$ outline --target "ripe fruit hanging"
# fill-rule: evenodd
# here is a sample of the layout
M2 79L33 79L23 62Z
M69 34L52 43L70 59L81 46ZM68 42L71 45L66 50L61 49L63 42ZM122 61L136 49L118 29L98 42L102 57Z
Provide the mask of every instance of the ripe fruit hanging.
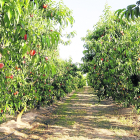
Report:
M103 61L103 58L100 59Z
M47 8L47 4L43 4L43 8L46 9Z
M13 94L16 95L20 92L17 91Z
M4 66L4 64L2 63L0 63L0 68L1 70Z
M30 14L30 17L33 17L33 14Z
M48 57L45 57L46 60L48 60Z
M27 40L27 34L24 35L24 40Z
M13 79L13 75L12 74L9 78Z
M31 56L34 56L36 52L35 50L31 50L30 53Z

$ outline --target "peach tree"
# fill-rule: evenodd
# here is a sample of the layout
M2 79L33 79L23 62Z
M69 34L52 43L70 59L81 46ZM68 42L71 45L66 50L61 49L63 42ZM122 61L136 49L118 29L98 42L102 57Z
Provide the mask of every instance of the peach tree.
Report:
M62 40L63 35L62 32L68 25L68 23L73 26L74 20L72 14L69 8L64 5L62 1L58 3L51 0L33 0L35 1L27 0L13 0L0 0L0 32L0 77L0 112L2 116L7 112L11 114L16 112L14 111L21 111L19 117L19 121L23 112L27 107L32 107L42 100L41 92L43 87L43 89L48 90L42 96L53 96L53 86L49 84L46 85L46 83L50 83L50 80L56 73L57 68L55 64L55 60L58 59L58 44L61 43L68 44ZM75 32L71 32L68 36L74 36Z
M99 21L94 27L93 31L88 31L88 35L84 38L83 38L85 50L84 51L85 56L83 58L84 63L82 66L88 74L87 76L88 80L88 84L92 86L97 92L97 96L99 97L99 101L107 97L111 97L118 102L125 106L134 105L136 109L140 110L140 84L139 86L140 78L140 59L139 34L140 29L139 26L139 18L134 22L128 22L126 19L120 20L111 12L107 6L104 11L104 14Z

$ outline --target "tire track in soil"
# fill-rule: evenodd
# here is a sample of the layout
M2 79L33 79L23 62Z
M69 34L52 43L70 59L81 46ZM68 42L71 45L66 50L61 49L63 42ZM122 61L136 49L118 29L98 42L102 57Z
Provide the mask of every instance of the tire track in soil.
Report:
M114 103L111 99L107 100L103 100L99 105L97 96L93 94L93 89L90 89L90 87L85 87L84 89L79 91L75 92L68 97L66 97L65 101L56 103L52 106L51 107L51 111L38 110L33 113L39 114L38 115L34 124L33 125L32 129L24 129L19 131L29 137L25 138L13 135L10 139L9 137L8 140L19 140L17 139L23 140L25 139L30 140L34 139L47 140L140 140L140 138L136 138L135 136L131 135L131 130L135 128L134 127L123 124L118 121L117 118L119 116L117 111L122 110L118 105L114 104Z

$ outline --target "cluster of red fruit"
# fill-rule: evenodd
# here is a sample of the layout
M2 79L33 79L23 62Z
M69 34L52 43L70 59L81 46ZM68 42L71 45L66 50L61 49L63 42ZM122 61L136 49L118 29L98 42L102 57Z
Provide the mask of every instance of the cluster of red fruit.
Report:
M11 77L7 76L6 75L6 79L9 78L13 79L13 75L9 76Z
M12 95L16 95L20 92L17 91Z

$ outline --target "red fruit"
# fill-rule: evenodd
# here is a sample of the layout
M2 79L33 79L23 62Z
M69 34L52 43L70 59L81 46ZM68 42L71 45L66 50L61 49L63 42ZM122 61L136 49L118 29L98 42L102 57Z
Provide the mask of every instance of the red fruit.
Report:
M30 17L33 17L33 14L30 14Z
M1 110L1 113L3 113L3 110Z
M0 63L0 68L1 70L4 66L4 64L2 63Z
M46 74L42 75L45 76L45 75Z
M10 78L13 79L13 75L11 75Z
M103 58L100 59L103 61Z
M47 4L43 4L43 8L47 8Z
M27 52L27 56L29 54L28 50Z
M42 46L38 45L36 46L39 48Z
M95 70L95 67L94 68Z
M25 60L21 63L25 64L27 62Z
M114 51L116 51L116 48L114 48Z
M35 50L31 50L30 53L31 56L34 56L36 52Z
M23 93L23 97L25 94L26 93Z
M27 34L24 35L24 40L27 40Z
M48 57L45 57L45 60L48 60Z
M51 92L51 90L48 91Z

